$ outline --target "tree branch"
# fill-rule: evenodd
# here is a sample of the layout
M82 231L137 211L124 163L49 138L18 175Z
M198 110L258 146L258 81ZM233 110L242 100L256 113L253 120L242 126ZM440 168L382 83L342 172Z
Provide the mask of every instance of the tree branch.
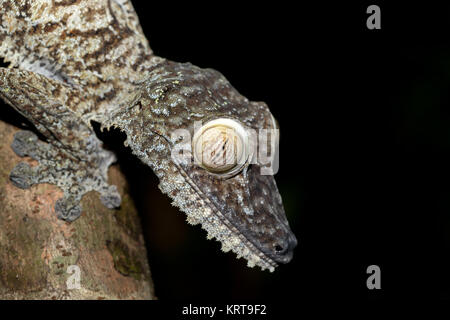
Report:
M22 160L34 165L35 161L28 158L23 159L14 154L10 147L14 134L19 129L0 121L0 214L0 299L155 299L154 292L139 219L124 178L117 166L110 167L109 180L118 187L123 199L121 208L117 210L109 210L101 204L97 193L91 192L82 199L83 215L72 224L57 219L54 210L55 201L62 196L62 192L55 186L47 184L36 185L27 190L17 188L9 181L9 172Z

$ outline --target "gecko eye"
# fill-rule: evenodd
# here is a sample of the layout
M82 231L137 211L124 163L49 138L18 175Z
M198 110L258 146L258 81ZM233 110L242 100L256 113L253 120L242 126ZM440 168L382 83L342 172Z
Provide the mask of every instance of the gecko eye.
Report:
M250 152L248 135L246 129L241 124L234 120L225 118L221 118L208 122L195 132L192 143L195 163L212 173L225 177L230 177L240 172L248 162Z

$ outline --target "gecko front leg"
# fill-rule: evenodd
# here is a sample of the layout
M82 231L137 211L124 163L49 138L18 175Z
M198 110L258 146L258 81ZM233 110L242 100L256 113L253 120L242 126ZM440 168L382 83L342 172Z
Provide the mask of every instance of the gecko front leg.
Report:
M10 178L15 186L26 189L35 184L44 183L54 184L61 188L64 193L63 197L55 202L55 208L58 218L68 221L73 221L81 215L82 209L80 203L82 196L86 193L93 190L100 192L100 198L104 205L111 209L120 206L121 198L116 187L108 184L107 179L107 171L110 165L116 160L113 153L102 148L102 144L90 127L81 121L73 106L74 103L82 103L79 92L45 77L34 73L15 69L0 69L0 96L14 108L30 120L47 138L47 142L40 141L32 131L21 131L15 134L12 144L12 149L21 157L28 156L38 161L38 165L33 167L21 161L11 172Z
M117 191L116 187L108 185L107 180L107 168L115 159L112 153L103 150L103 154L100 158L103 162L98 164L81 161L62 149L62 150L49 143L39 141L37 136L32 131L20 131L15 134L11 148L20 156L29 156L40 163L36 166L32 167L24 162L19 163L11 172L10 178L14 185L21 188L26 189L35 184L44 183L54 184L61 188L64 192L64 196L56 202L55 208L58 218L68 221L73 221L78 218L81 214L82 209L80 203L82 196L87 192L93 190L99 191L101 196L100 199L105 206L111 209L119 206L121 201L120 195Z

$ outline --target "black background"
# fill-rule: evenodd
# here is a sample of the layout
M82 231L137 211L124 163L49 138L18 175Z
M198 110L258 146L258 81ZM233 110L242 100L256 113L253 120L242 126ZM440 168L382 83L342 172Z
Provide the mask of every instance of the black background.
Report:
M445 258L450 252L450 172L447 168L450 163L450 6L379 2L295 4L287 2L258 2L164 3L152 4L148 1L133 1L144 31L155 54L173 60L218 69L246 98L266 101L281 127L280 170L276 177L290 223L299 243L291 263L281 266L273 273L247 268L245 261L235 259L232 253L222 254L219 242L206 240L206 233L197 226L188 226L184 217L157 188L158 181L151 171L121 149L119 163L127 175L142 219L156 294L162 300L226 302L237 301L277 301L291 307L305 300L330 298L339 300L420 299L450 298L449 264ZM381 6L381 30L368 30L366 9L371 3ZM368 290L366 268L373 263L381 267L381 290ZM101 138L112 144L117 137L112 133Z

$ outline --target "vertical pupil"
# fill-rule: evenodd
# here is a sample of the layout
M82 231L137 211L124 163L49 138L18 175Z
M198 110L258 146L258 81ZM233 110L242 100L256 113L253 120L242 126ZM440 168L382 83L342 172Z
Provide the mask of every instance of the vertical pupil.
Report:
M241 171L249 159L248 134L245 128L236 121L224 118L220 118L209 122L203 126L200 130L195 131L192 143L194 150L194 158L195 164L203 168L212 173L219 173L223 177L231 177Z
M222 172L228 170L236 165L237 159L235 142L236 144L236 134L233 129L226 127L221 127L215 126L204 131L201 137L202 141L202 161L205 166L214 171Z

